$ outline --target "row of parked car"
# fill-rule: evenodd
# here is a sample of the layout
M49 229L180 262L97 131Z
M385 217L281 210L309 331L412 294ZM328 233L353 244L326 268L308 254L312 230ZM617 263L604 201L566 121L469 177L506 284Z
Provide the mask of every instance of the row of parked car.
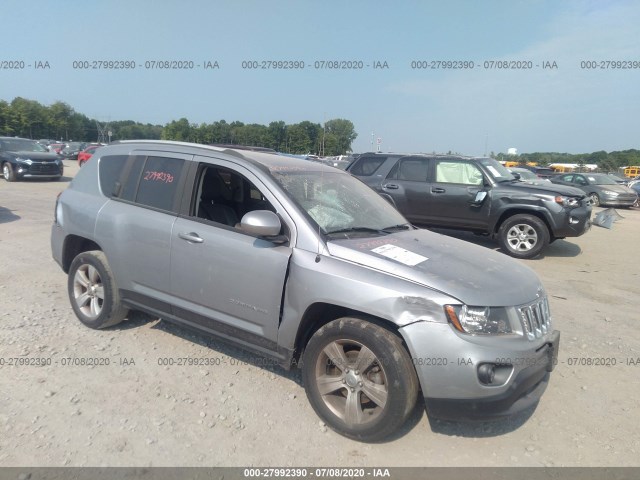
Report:
M79 165L82 166L91 156L96 149L104 144L99 143L77 142L70 142L62 143L46 139L41 139L37 142L46 147L49 151L57 154L65 159L77 160Z

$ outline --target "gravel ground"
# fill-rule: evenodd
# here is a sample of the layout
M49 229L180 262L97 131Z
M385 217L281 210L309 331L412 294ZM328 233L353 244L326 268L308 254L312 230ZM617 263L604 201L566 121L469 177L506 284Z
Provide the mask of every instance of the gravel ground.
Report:
M260 358L141 314L109 330L93 331L82 326L72 312L66 293L66 276L50 257L49 234L56 196L71 178L56 182L29 181L10 184L0 179L0 297L3 306L0 316L0 396L0 466L506 466L640 466L639 402L640 366L638 243L640 236L640 210L618 210L623 217L611 230L595 227L581 238L556 241L541 259L524 261L540 275L549 294L555 325L562 333L559 362L548 388L537 408L509 420L471 423L428 421L421 404L403 430L385 443L365 444L345 439L326 428L308 405L299 374L260 364ZM209 366L166 366L159 364L163 358L208 358ZM464 234L455 235L494 249L492 242ZM109 365L68 365L88 357ZM67 175L73 176L78 167L67 161ZM37 361L52 362L43 366L14 364Z

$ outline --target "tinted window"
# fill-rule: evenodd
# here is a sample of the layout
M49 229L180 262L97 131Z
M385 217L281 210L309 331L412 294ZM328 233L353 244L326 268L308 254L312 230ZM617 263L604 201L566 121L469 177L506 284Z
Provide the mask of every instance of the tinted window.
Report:
M149 206L163 210L171 211L173 208L175 197L177 190L181 171L184 164L184 160L180 159L160 157L148 157L143 170L140 180L136 198L136 203Z
M428 159L420 158L409 158L401 160L398 168L397 179L400 180L417 181L426 182L428 170Z
M116 183L119 179L128 157L125 155L119 155L115 156L109 156L101 157L99 161L99 178L101 190L104 196L112 197Z
M126 168L120 181L122 185L119 197L126 200L134 201L138 184L144 165L146 158L145 156L136 156L130 164Z
M350 170L353 175L368 176L373 175L378 169L385 161L388 157L380 156L374 156L372 157L361 157L354 165Z

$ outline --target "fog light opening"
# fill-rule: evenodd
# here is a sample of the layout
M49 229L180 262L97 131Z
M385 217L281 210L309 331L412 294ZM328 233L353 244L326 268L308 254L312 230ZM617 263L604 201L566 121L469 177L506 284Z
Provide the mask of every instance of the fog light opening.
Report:
M482 364L478 367L478 377L480 382L485 385L489 385L493 383L495 379L495 365L486 363Z

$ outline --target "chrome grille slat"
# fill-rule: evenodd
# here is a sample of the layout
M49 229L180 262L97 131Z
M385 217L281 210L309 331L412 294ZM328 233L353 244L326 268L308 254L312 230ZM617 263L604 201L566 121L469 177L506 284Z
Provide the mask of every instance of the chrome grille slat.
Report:
M548 333L551 329L551 320L546 296L528 305L518 307L525 336L530 340L540 338Z

